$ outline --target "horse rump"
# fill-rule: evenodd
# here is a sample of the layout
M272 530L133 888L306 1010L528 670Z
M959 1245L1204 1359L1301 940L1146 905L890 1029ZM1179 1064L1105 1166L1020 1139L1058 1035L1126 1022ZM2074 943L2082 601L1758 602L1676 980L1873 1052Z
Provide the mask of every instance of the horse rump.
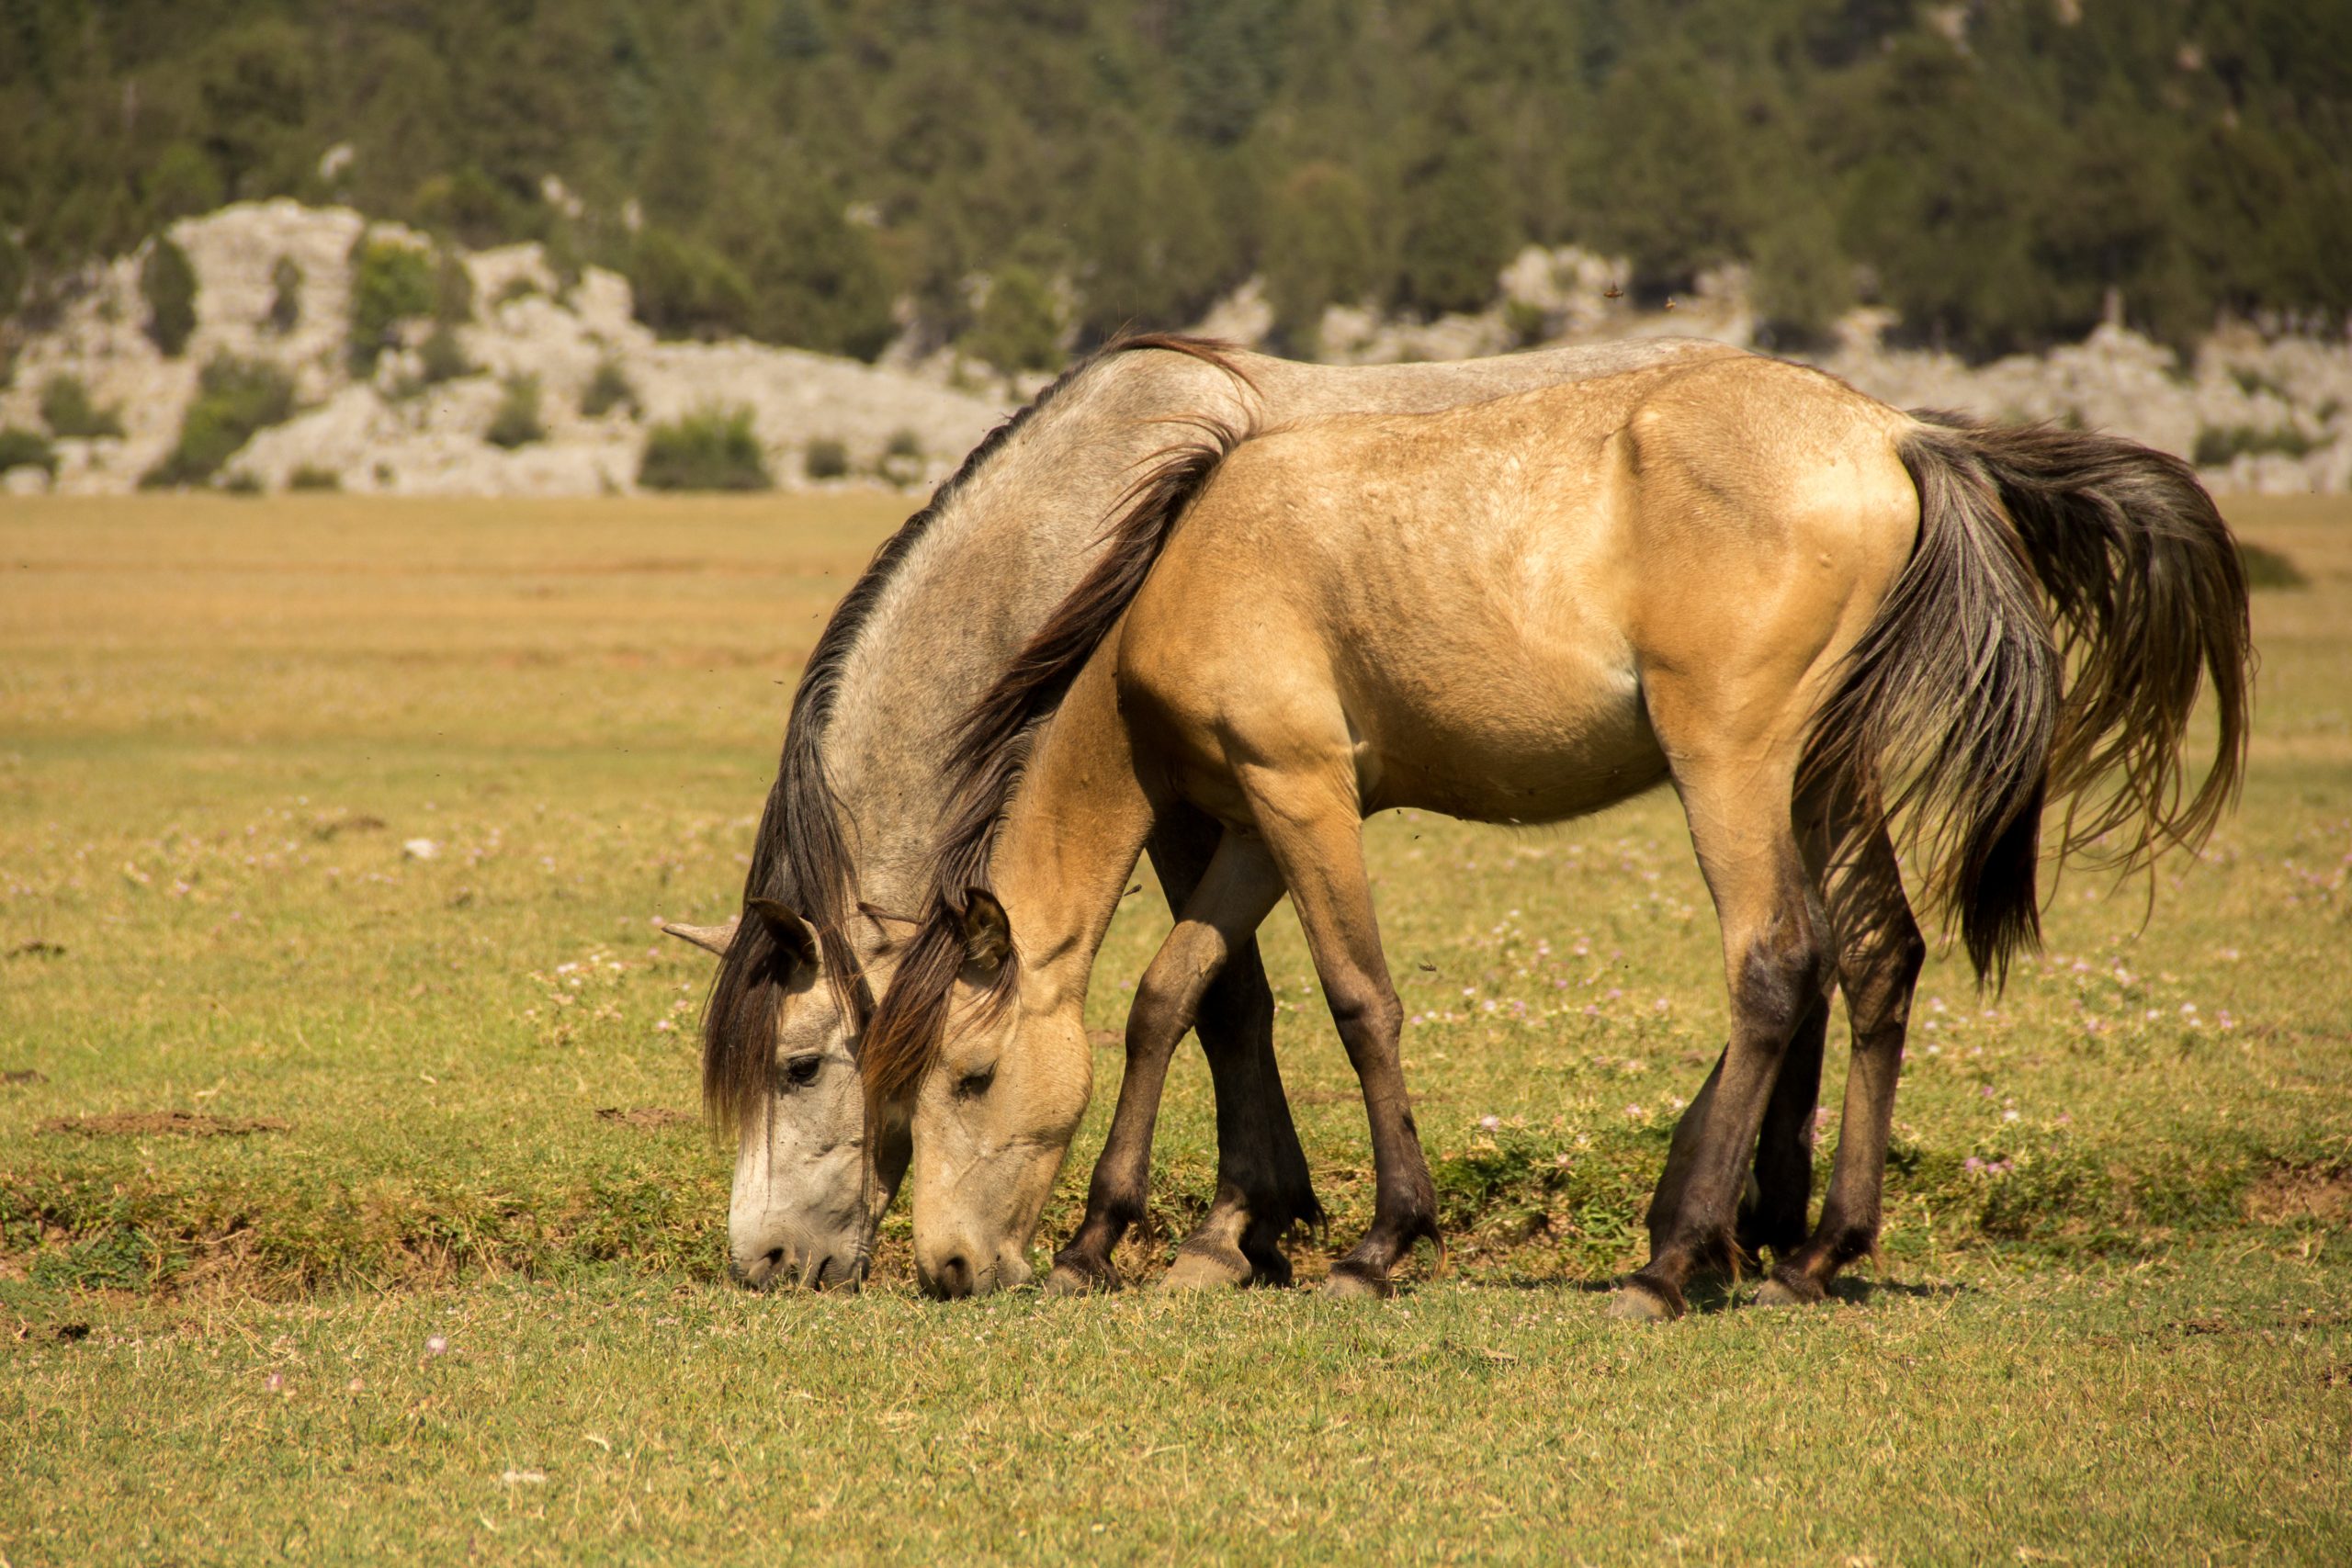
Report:
M1980 979L2004 980L2011 955L2039 942L2038 870L2043 806L2053 795L2068 802L2061 854L2086 853L2135 870L2169 845L2196 846L2233 797L2244 766L2251 655L2245 586L2233 543L2211 498L2180 460L2118 437L2042 425L1996 427L1930 412L1899 439L1898 454L1919 493L1920 525L1915 553L1844 665L1809 734L1799 786L1846 801L1875 822L1901 814L1926 877L1925 896L1959 931ZM2214 687L2219 735L2212 766L2191 792L2182 755L2191 716L2207 676Z

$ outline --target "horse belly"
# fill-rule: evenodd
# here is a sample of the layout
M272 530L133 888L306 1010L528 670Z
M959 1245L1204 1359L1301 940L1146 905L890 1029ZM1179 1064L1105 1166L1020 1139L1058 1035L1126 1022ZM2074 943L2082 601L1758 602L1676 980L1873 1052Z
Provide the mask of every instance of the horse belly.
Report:
M1350 704L1351 721L1361 735L1357 759L1366 811L1413 806L1467 819L1508 823L1555 821L1600 809L1655 785L1666 777L1667 764L1642 703L1638 682L1631 671L1576 659L1546 666L1522 666L1444 688L1393 687L1370 701Z

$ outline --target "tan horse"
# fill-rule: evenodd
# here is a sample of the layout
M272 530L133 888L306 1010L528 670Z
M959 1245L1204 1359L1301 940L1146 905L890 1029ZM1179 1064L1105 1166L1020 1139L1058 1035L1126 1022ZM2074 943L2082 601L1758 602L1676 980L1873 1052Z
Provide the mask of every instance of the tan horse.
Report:
M1408 805L1498 823L1555 822L1671 782L1718 911L1733 1022L1726 1052L1679 1131L1649 1217L1653 1256L1615 1303L1628 1315L1673 1315L1695 1270L1736 1265L1737 1205L1770 1101L1813 1093L1831 987L1845 989L1855 1049L1836 1166L1818 1224L1767 1215L1774 1300L1817 1299L1838 1267L1872 1247L1904 1026L1923 944L1895 868L1890 818L1917 832L1928 897L1955 923L1982 976L2038 936L2035 877L2045 795L2087 801L2062 848L2122 833L2125 861L2201 836L2229 800L2243 760L2248 650L2245 588L2229 533L2184 464L2113 437L1906 416L1814 371L1753 357L1658 367L1428 415L1330 417L1175 456L1091 573L965 724L930 903L869 1028L863 1068L877 1100L913 1103L915 1258L927 1290L959 1296L1025 1279L1027 1246L1091 1088L1081 1008L1096 948L1157 814L1190 806L1225 824L1222 843L1139 987L1128 1024L1130 1058L1166 1058L1213 977L1286 891L1295 906L1372 1118L1376 1217L1327 1288L1376 1292L1419 1237L1435 1238L1434 1197L1397 1061L1401 1010L1384 961L1359 842L1364 814ZM2180 746L2205 671L2218 696L2219 754L2202 785L2184 795Z
M830 619L805 669L745 880L741 913L720 927L669 929L721 958L705 1019L704 1091L713 1119L739 1141L728 1223L731 1263L746 1283L854 1287L865 1273L876 1226L896 1190L907 1158L902 1108L885 1105L869 1120L857 1059L872 996L887 986L906 931L886 913L921 907L948 787L937 766L942 736L986 692L1102 556L1107 522L1169 437L1165 419L1190 410L1217 417L1287 420L1330 412L1420 412L1640 367L1739 354L1698 339L1646 339L1447 364L1345 367L1291 363L1199 341L1154 335L1115 343L1064 377L987 439L879 551ZM1321 1217L1272 1055L1272 1001L1253 947L1244 946L1203 1002L1197 1027L1219 1108L1216 1198L1182 1249L1174 1277L1194 1285L1288 1279L1283 1235ZM1146 1171L1122 1164L1095 1185L1069 1267L1093 1282L1114 1282L1110 1249L1147 1200ZM1179 907L1214 852L1219 829L1200 814L1173 809L1156 825L1148 850L1170 900ZM1122 1146L1149 1140L1148 1123L1123 1128Z

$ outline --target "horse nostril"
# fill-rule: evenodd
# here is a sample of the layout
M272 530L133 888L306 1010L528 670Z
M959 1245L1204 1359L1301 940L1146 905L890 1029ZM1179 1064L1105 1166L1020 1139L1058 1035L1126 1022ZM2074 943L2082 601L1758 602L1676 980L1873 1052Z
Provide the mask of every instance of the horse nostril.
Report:
M730 1262L730 1272L737 1282L752 1289L763 1289L772 1282L782 1266L784 1250L780 1247L771 1250L749 1264Z
M966 1298L971 1294L973 1287L972 1270L965 1258L957 1254L942 1261L930 1282L936 1296L950 1300Z

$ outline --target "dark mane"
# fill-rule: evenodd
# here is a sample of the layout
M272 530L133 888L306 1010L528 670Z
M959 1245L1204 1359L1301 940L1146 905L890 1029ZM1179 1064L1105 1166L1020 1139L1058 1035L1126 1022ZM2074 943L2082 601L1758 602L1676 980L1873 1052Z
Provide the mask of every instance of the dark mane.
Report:
M1168 447L1122 501L1126 509L1106 536L1105 552L994 684L956 723L943 770L952 782L941 838L932 861L932 893L887 991L869 1021L860 1062L871 1096L879 1101L909 1094L930 1069L945 1025L954 985L966 964L965 921L971 892L990 890L989 864L996 835L1023 772L1033 740L1080 671L1139 591L1175 525L1246 433L1207 417L1193 417L1197 438ZM991 978L989 1006L1008 1001L1019 978L1018 950L1007 955Z
M1184 354L1237 374L1225 344L1156 333L1120 338L1068 371L989 434L926 503L884 543L833 613L808 660L791 705L777 774L764 806L752 853L743 898L773 898L800 911L818 931L825 972L841 1006L862 1022L874 1003L844 928L855 912L850 898L855 872L825 763L824 746L844 664L900 566L957 495L1036 415L1095 367L1115 355L1152 348ZM704 1013L703 1090L706 1111L716 1125L732 1128L765 1101L784 974L764 920L745 917L720 964Z

